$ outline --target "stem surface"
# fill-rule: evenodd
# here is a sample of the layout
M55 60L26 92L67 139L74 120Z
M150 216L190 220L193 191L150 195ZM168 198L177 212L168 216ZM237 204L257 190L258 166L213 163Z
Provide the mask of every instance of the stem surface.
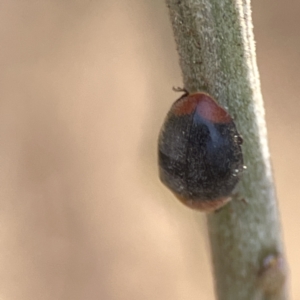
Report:
M207 220L212 256L217 299L228 300L279 300L287 299L284 282L286 276L279 216L270 163L263 103L256 60L251 15L250 0L166 0L169 9L178 50L185 88L190 92L204 91L209 93L235 117L235 123L244 140L243 146L244 160L247 167L242 180L238 187L238 196L233 197L232 201L217 213L207 214ZM238 201L237 198L242 198L246 201Z

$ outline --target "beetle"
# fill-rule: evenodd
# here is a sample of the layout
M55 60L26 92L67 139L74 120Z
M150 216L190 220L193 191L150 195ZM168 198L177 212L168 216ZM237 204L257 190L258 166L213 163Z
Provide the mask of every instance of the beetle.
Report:
M161 180L175 195L179 200L189 207L206 212L211 212L216 210L223 206L231 200L231 196L234 189L241 177L244 169L243 162L243 155L241 146L243 141L237 130L236 126L232 118L226 110L217 103L215 99L205 92L200 92L190 93L184 89L175 90L185 92L172 106L165 120L159 135L158 144L158 152L159 176Z

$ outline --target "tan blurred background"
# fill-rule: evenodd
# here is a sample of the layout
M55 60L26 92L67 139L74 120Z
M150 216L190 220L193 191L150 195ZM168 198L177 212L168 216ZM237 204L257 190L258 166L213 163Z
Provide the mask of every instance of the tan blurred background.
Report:
M169 106L176 97L170 88L182 83L167 10L163 1L115 0L90 1L86 0L1 0L0 5L0 195L0 300L58 299L151 300L186 300L213 299L213 290L204 222L196 223L193 212L174 200L172 195L158 182L156 160L156 140L160 125ZM266 109L270 144L282 218L285 242L292 276L290 282L292 299L300 299L300 258L298 249L300 241L299 128L300 123L298 93L300 70L299 2L293 1L256 1L252 2L258 60Z

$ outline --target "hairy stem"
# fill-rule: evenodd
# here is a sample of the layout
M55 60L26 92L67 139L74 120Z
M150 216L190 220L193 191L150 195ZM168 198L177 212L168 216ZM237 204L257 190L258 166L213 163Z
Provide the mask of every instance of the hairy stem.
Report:
M238 196L220 211L207 216L207 221L210 240L217 298L224 300L277 300L287 299L285 288L285 273L286 265L283 253L280 224L271 170L264 115L264 110L256 61L251 16L250 0L166 0L169 9L178 50L185 88L190 92L199 91L205 91L210 94L234 116L237 127L244 140L243 146L244 160L247 167L244 173L242 181L238 187ZM238 201L237 198L242 198L246 201Z

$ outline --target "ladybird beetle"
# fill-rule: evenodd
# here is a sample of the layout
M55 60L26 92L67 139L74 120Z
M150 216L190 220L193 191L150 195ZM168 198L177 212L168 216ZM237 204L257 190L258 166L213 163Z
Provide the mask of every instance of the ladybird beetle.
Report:
M211 96L204 92L188 93L185 89L177 90L185 92L172 106L166 118L160 133L158 145L159 175L161 180L175 195L178 199L186 205L192 208L207 212L215 211L231 200L231 196L234 189L241 177L243 169L243 156L241 147L242 139L237 130L234 121L227 111L220 106Z

